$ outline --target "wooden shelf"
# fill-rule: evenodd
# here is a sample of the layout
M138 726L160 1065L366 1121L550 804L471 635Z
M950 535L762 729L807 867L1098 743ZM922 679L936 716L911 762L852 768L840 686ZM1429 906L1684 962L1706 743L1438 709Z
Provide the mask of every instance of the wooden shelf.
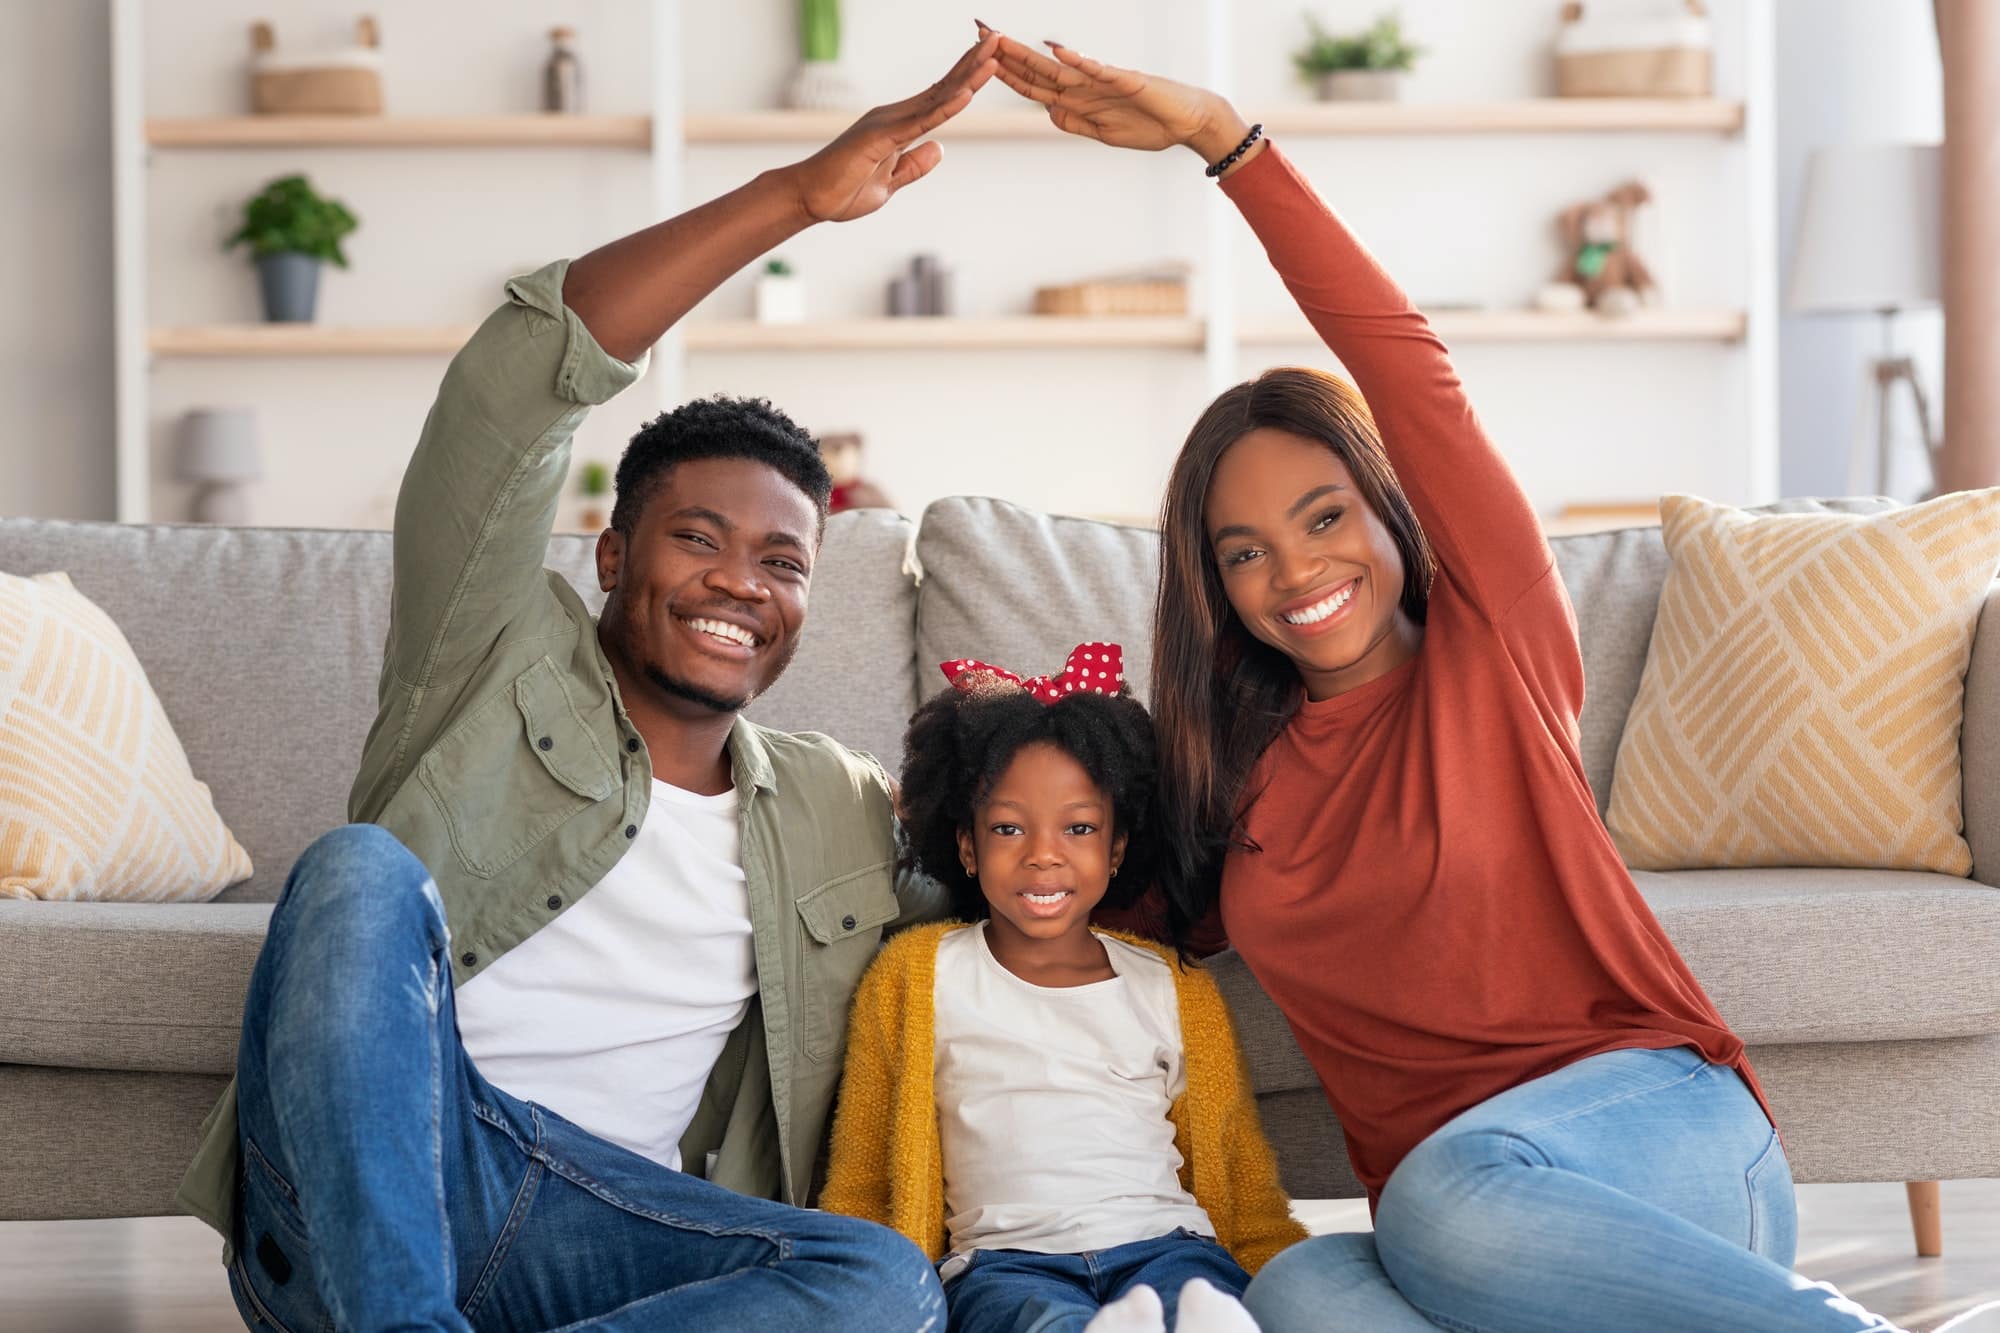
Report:
M1202 319L1166 317L1116 318L1035 316L975 318L871 318L771 325L750 321L694 321L681 326L687 351L694 353L842 351L910 351L1078 349L1202 349L1206 334ZM275 357L451 355L471 336L475 326L342 327L311 324L247 324L153 329L148 343L152 355L170 357ZM1449 343L1706 341L1729 342L1742 339L1746 320L1742 312L1724 311L1647 311L1623 318L1518 311L1440 312L1431 321ZM1300 317L1243 320L1238 337L1243 346L1318 344L1318 337Z
M250 324L153 329L147 342L152 355L176 357L276 357L452 355L472 336L475 326L340 327L311 324Z
M1743 128L1744 110L1742 102L1699 99L1541 98L1489 103L1422 103L1376 102L1314 103L1280 107L1265 113L1263 122L1270 133L1343 135L1638 132L1734 134Z
M1200 348L1205 340L1204 325L1199 319L1167 317L1071 317L1033 315L977 318L876 318L768 325L752 321L690 322L682 327L689 352L1090 348Z
M1745 313L1733 310L1654 310L1613 318L1584 312L1571 314L1524 310L1441 310L1429 315L1433 328L1448 344L1479 343L1585 341L1594 342L1695 341L1736 342L1744 338L1747 322ZM1242 319L1237 333L1244 346L1305 343L1319 344L1318 336L1300 315Z
M600 147L646 151L651 146L652 124L648 116L522 114L445 117L255 115L212 118L157 118L146 121L146 141L154 148L354 147ZM1281 106L1267 113L1264 123L1273 134L1342 135L1629 132L1736 133L1743 127L1742 103L1713 100L1541 98L1489 103L1316 103ZM818 143L831 139L853 121L854 112L755 111L686 116L683 136L691 144ZM940 129L940 139L1083 141L1059 134L1039 111L1009 110L968 112Z
M1554 515L1544 515L1541 523L1547 536L1580 535L1617 531L1631 528L1658 527L1660 523L1659 501L1655 499L1566 504Z
M323 146L393 147L597 147L644 150L651 146L652 124L648 116L523 114L450 117L403 117L348 115L279 116L273 115L191 119L153 119L146 122L147 143L154 148L233 148Z
M1264 113L1263 123L1272 134L1333 135L1638 132L1734 134L1743 127L1743 103L1705 99L1542 98L1490 103L1312 103L1281 106ZM852 122L852 112L757 111L740 113L688 115L684 121L684 138L691 144L825 142ZM937 134L940 139L993 140L1081 139L1059 134L1040 111L969 111L946 124Z

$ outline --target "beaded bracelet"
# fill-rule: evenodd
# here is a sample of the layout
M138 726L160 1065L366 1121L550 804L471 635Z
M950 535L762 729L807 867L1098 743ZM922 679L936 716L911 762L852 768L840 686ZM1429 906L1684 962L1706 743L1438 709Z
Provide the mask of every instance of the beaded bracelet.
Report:
M1263 131L1262 123L1253 125L1245 139L1233 150L1219 161L1205 168L1205 176L1212 178L1218 177L1232 166L1262 137Z

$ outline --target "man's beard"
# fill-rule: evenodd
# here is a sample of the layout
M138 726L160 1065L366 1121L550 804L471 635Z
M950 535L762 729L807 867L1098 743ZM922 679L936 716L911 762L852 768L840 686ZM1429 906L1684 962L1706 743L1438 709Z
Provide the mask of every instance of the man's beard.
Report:
M660 668L649 663L644 668L647 678L660 689L670 695L687 700L719 714L735 714L747 707L751 701L750 697L728 698L714 694L699 687L673 678Z

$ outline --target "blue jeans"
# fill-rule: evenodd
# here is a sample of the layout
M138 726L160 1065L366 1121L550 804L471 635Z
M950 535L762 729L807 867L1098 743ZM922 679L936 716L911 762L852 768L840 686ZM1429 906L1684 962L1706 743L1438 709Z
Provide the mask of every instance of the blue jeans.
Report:
M1420 1143L1393 1172L1378 1202L1375 1233L1322 1236L1290 1247L1261 1270L1244 1299L1265 1333L1340 1330L1507 1333L1547 1330L1697 1330L1701 1333L1890 1330L1894 1326L1789 1270L1796 1246L1795 1203L1789 1165L1767 1119L1737 1073L1684 1048L1608 1052L1518 1086L1464 1112Z
M867 1223L739 1195L616 1147L485 1082L457 1038L443 905L424 867L385 830L364 824L330 832L301 856L276 907L248 994L237 1070L242 1171L231 1288L249 1326L303 1333L397 1330L754 1330L771 1333L939 1329L944 1321L943 1293L925 1255L895 1232Z
M1162 1299L1169 1331L1174 1327L1178 1294L1185 1282L1200 1276L1231 1295L1240 1295L1251 1279L1218 1241L1186 1230L1177 1230L1163 1237L1080 1254L1048 1254L1009 1250L976 1250L967 1266L944 1288L949 1308L949 1333L1078 1333L1099 1309L1139 1285L1152 1286Z

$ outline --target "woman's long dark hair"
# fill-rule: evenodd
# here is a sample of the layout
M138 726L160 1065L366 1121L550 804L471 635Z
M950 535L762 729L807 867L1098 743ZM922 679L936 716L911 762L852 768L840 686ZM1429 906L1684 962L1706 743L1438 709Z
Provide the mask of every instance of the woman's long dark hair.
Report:
M1230 388L1214 401L1193 426L1175 462L1161 513L1161 574L1155 612L1152 706L1158 738L1162 805L1160 878L1168 906L1168 926L1180 944L1216 905L1223 855L1240 837L1239 820L1253 766L1295 712L1304 690L1297 668L1283 654L1254 638L1237 617L1225 594L1207 536L1204 502L1218 462L1226 450L1252 430L1271 427L1323 443L1348 467L1363 499L1391 533L1405 569L1400 608L1417 624L1424 623L1435 558L1384 452L1378 430L1358 390L1341 378L1313 368L1282 367Z

